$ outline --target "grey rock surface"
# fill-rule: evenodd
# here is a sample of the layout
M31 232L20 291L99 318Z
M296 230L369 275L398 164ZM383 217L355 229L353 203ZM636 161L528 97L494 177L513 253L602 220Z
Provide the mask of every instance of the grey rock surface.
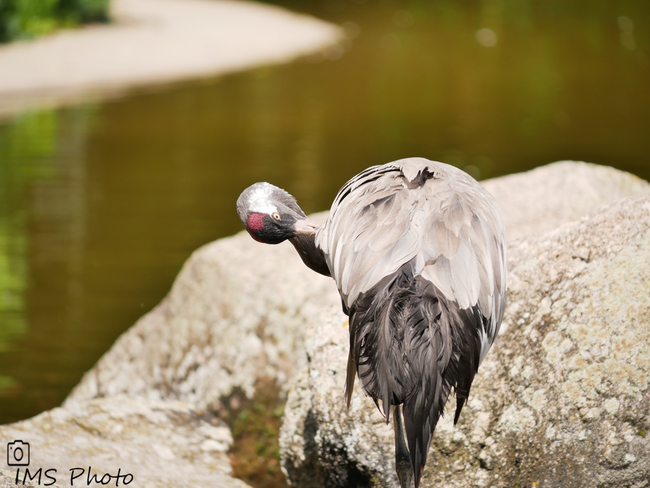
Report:
M453 411L448 412L436 429L422 486L466 487L470 486L605 487L650 487L650 293L650 194L634 199L624 199L552 232L511 242L509 249L509 299L500 336L481 367L458 425L453 427ZM319 320L319 328L307 342L308 365L296 378L289 396L280 441L284 468L294 484L303 487L338 486L399 486L394 471L392 426L386 425L372 402L357 387L349 413L344 409L343 390L347 352L347 335L341 314L333 308ZM537 169L538 175L548 171L570 172L573 165L563 164Z
M305 267L289 242L274 246L260 245L244 233L214 242L196 251L183 267L169 294L160 305L141 319L119 339L73 391L64 404L70 405L80 400L123 393L154 399L180 399L205 409L217 409L223 397L228 397L236 387L252 397L257 379L269 377L288 388L288 380L304 363L304 331L326 304L340 304L338 295L331 279L318 275Z
M648 182L628 173L617 170L611 167L582 162L568 161L559 161L524 172L483 181L482 183L496 198L502 211L508 239L512 241L523 236L543 233L556 229L565 223L577 220L601 206L613 203L622 198L647 193L650 188Z
M197 411L188 404L180 402L159 402L116 396L79 403L66 408L55 408L31 419L0 427L0 439L18 439L30 443L30 463L28 467L32 481L27 480L26 486L97 486L101 485L158 488L173 488L193 486L211 486L227 488L244 488L249 485L232 477L230 462L227 452L232 442L230 431L224 424ZM18 467L13 466L0 475L0 487L14 486ZM22 467L18 473L21 483L24 478L26 468ZM39 484L35 475L42 468Z
M0 488L16 488L16 472L3 469L0 469ZM34 481L26 480L23 484L17 486L23 486L29 488L34 488L40 486ZM48 486L51 488L62 488L63 485L58 483L54 483ZM47 483L51 482L51 478L43 478ZM22 478L20 480L22 483Z

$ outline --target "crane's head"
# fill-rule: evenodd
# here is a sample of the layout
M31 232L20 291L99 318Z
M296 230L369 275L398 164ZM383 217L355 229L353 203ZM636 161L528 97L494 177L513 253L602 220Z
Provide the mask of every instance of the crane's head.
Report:
M261 182L252 185L242 192L237 201L237 210L244 226L251 236L257 241L270 244L277 244L285 240L301 235L310 235L315 233L316 225L309 221L304 213L297 203L294 197L287 192L275 186L265 182Z

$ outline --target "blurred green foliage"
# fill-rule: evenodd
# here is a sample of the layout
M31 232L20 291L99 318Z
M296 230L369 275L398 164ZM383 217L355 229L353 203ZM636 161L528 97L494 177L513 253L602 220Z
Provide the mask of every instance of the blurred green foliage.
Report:
M17 39L28 39L49 33L58 28L73 27L83 23L92 22L108 22L108 12L110 0L0 0L0 42L6 42Z

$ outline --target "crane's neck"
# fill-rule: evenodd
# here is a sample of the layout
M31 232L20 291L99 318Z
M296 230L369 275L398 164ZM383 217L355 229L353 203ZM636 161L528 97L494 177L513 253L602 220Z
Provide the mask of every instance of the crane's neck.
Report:
M315 243L315 234L308 235L298 235L289 239L291 243L295 248L306 266L315 271L321 274L329 277L331 274L326 262L324 253Z

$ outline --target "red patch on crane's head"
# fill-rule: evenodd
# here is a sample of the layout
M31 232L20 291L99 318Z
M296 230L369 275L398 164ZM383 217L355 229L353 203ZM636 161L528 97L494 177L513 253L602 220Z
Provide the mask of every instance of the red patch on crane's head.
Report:
M247 221L246 228L252 233L256 233L264 228L264 224L263 220L265 215L258 213L251 213Z

